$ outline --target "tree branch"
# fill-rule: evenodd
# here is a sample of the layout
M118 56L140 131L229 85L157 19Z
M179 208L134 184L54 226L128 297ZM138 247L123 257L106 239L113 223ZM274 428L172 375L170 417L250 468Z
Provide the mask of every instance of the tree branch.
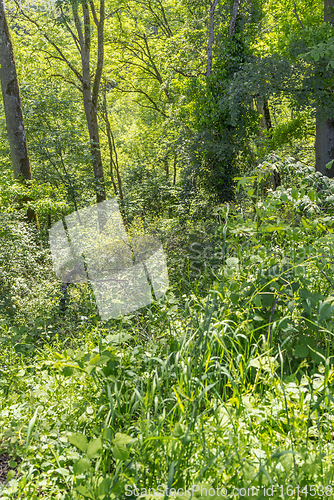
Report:
M302 22L299 17L297 10L296 4L294 1L294 7L293 12L294 12L297 19L303 30L305 30L305 28Z
M105 11L105 4L104 0L100 0L100 19L98 23L93 1L91 0L90 4L94 19L97 26L98 36L97 63L93 85L92 94L92 102L95 109L97 109L98 97L101 80L103 68L104 60L104 33Z

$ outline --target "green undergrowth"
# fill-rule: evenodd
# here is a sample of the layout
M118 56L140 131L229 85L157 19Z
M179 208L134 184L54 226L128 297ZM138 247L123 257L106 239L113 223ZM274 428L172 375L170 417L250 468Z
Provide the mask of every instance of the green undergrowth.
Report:
M4 499L73 499L198 498L331 498L334 469L333 419L334 395L333 337L334 329L334 220L332 214L332 181L328 180L316 190L317 174L296 161L273 159L262 164L253 175L238 179L239 193L235 205L226 204L216 208L214 230L208 235L188 239L186 290L175 280L164 298L152 305L123 318L100 322L88 288L70 288L66 314L62 319L56 314L59 295L53 288L43 300L41 312L36 298L35 307L39 320L34 326L24 325L21 309L15 325L15 301L20 301L20 294L8 305L13 319L2 316L0 364L0 432L1 452L11 457L7 484L3 485L0 496ZM273 167L279 169L283 183L274 193L268 188L267 181ZM9 266L6 275L6 290L13 290Z

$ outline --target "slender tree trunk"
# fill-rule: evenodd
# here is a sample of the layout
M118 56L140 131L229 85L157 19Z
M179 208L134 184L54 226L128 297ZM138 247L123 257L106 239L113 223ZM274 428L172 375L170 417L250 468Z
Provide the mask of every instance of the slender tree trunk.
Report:
M233 0L233 4L232 15L230 23L229 32L229 38L231 38L235 33L235 27L237 15L238 14L239 4L240 0Z
M108 142L110 157L110 165L112 180L114 188L116 194L120 193L119 194L120 200L123 200L124 196L123 197L122 183L119 168L117 153L114 139L110 124L107 109L105 102L105 119ZM116 173L118 188L118 193L117 192L116 183L115 185L113 174L113 169L115 169Z
M116 147L114 137L111 128L108 112L106 93L106 87L104 84L103 89L103 100L102 117L105 122L106 126L106 133L108 141L110 161L110 172L114 189L116 196L119 192L120 201L124 199L122 186L122 182L120 172ZM117 176L118 192L114 178L114 168Z
M11 161L15 179L19 179L23 181L32 179L31 167L28 152L21 101L19 85L12 41L5 14L4 5L4 1L0 0L0 70L1 88L4 106L7 132L11 155ZM34 210L28 207L27 214L27 218L29 222L34 222L38 225L38 220ZM30 201L29 197L21 197L19 203Z
M174 158L173 167L174 172L173 175L173 184L175 187L176 182L177 168L177 157L175 154Z
M315 142L316 162L316 170L328 177L333 178L334 176L334 162L330 170L325 167L330 161L334 160L334 119L324 119L322 110L318 109L317 111L316 124L316 138ZM334 26L334 0L324 0L324 20Z
M93 88L91 80L90 67L91 29L89 7L86 0L82 5L84 23L83 32L76 5L72 7L77 33L81 51L82 77L83 100L90 139L92 160L94 175L97 182L96 191L96 195L97 203L104 201L106 198L103 169L100 146L100 141L97 114L97 103L100 84L103 66L103 38L104 16L104 2L101 0L100 5L100 21L97 21L95 11L93 9L93 15L98 31L98 59Z
M268 102L265 96L263 99L263 103L260 103L258 98L255 98L256 106L257 110L262 116L261 120L260 121L260 127L265 130L269 131L269 132L271 136L272 130L272 125L270 112ZM263 134L260 130L259 133L262 137L264 135Z
M268 102L266 98L264 98L263 108L264 114L264 118L267 132L268 130L271 135L272 132L272 125L270 113L269 106Z
M212 67L213 48L214 36L214 20L215 10L219 0L215 0L210 4L209 23L209 37L208 41L207 58L207 64L206 77L209 77L211 73Z
M165 169L166 175L167 180L169 177L169 165L168 158L165 158L163 161Z

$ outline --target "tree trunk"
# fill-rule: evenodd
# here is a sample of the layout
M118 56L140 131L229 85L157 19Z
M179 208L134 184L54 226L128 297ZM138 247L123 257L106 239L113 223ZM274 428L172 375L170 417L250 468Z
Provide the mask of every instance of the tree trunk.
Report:
M230 23L229 32L229 38L231 38L235 33L235 28L236 20L238 12L239 6L239 1L241 0L234 0L233 3L232 15Z
M124 197L122 187L122 182L120 174L117 153L114 138L111 128L108 113L107 103L106 96L106 91L104 87L103 92L103 116L106 126L106 132L108 140L109 151L110 159L110 171L113 185L116 196L117 194L117 188L114 179L113 173L113 169L115 168L117 179L119 196L122 201Z
M10 145L11 159L15 179L23 178L31 181L31 170L27 147L19 86L14 55L12 42L5 15L3 0L0 0L0 69L1 85L9 144Z
M0 71L1 87L6 121L6 125L11 156L11 161L15 179L23 180L23 181L32 179L31 169L26 139L20 92L16 69L16 66L12 41L5 14L4 5L3 0L0 0ZM34 211L30 208L27 209L27 218L29 222L34 222L38 225L38 220ZM29 197L23 197L18 201L21 203L29 201Z
M98 58L93 87L93 92L90 71L90 58L91 36L90 15L87 0L82 5L84 24L83 32L76 5L72 6L75 24L78 36L80 47L82 67L82 83L84 108L90 137L92 162L94 172L94 176L97 182L96 191L97 204L106 199L103 168L100 147L99 131L97 117L97 103L103 65L103 38L104 16L104 2L101 0L100 5L100 21L97 21L95 11L93 9L93 15L98 31ZM90 8L94 9L93 3Z
M316 139L315 143L316 161L316 170L328 177L333 178L334 176L334 162L330 170L325 167L330 161L334 160L334 120L330 118L325 119L322 115L326 114L321 110L317 110L316 125ZM334 26L334 0L324 0L324 21Z
M175 154L174 158L173 167L174 172L173 175L173 185L174 187L176 183L177 167L177 157Z
M209 23L209 37L208 41L207 58L207 64L206 77L209 77L211 73L212 67L213 48L214 36L214 18L215 10L219 0L215 0L210 4Z
M330 119L325 120L317 116L316 121L316 139L315 143L316 159L316 170L320 172L324 175L333 179L334 175L334 163L330 169L325 168L327 164L334 159L334 120Z
M272 130L272 125L269 107L266 97L262 97L263 101L262 104L259 99L260 98L255 98L256 107L258 112L262 115L262 117L260 121L260 128L269 132L271 136ZM262 136L264 135L260 130L258 135Z

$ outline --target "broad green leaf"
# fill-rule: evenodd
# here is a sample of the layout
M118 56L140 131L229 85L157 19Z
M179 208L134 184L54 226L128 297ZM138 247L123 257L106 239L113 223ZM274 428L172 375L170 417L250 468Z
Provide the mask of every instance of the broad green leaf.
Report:
M178 422L175 426L173 433L173 436L178 437L180 437L184 435L184 431L180 423Z
M65 366L62 371L62 375L66 377L68 377L72 375L74 370L73 367L67 366Z
M65 477L69 475L69 471L66 469L61 467L56 469L55 468L54 472L58 473Z
M319 314L320 314L319 318L319 322L323 322L322 321L331 317L334 315L334 306L333 306L327 302L328 303L322 303L319 308Z
M239 259L235 257L230 257L226 259L226 264L231 267L233 266L237 266L239 262Z
M87 458L85 457L78 460L78 461L74 463L73 468L74 474L77 476L82 474L89 470L90 466L90 460Z
M134 440L134 438L122 433L116 433L115 436L114 440L114 444L128 444Z
M69 442L74 445L79 449L84 452L86 452L87 448L87 439L85 435L84 434L76 433L72 433L74 434L70 434L68 437Z
M326 164L326 168L329 169L332 167L334 160L332 160Z
M297 200L299 195L299 194L298 190L294 189L292 189L291 194L292 198L295 200Z
M304 358L308 356L309 352L309 350L307 346L305 345L297 345L294 350L293 354L297 357Z
M122 433L116 433L114 440L114 445L112 449L115 458L121 460L125 460L128 458L129 452L126 447L125 445L130 443L134 438Z
M16 472L13 470L9 470L7 473L7 482L8 482L15 476Z
M104 499L106 494L108 493L111 487L112 481L110 478L106 478L102 480L98 487L98 493L97 491L98 497L99 498Z
M90 492L86 486L82 485L79 485L74 488L77 493L78 491L78 493L86 498L94 499L92 498L94 498L92 494Z
M310 352L311 359L316 363L318 364L320 363L324 363L326 358L326 355L324 350L318 348L315 350L311 349Z
M87 454L88 458L94 458L100 455L102 451L102 442L100 437L98 438L93 440L88 443L87 450Z
M308 192L308 196L311 201L314 202L316 195L315 191L313 190L309 190Z
M263 319L262 317L258 315L254 315L252 319L257 322L259 322L264 321L264 317Z
M122 460L126 460L128 457L129 453L124 444L118 444L113 446L112 451L115 458L115 459Z
M261 307L262 306L262 302L260 297L261 296L257 295L253 298L253 302L257 307Z

